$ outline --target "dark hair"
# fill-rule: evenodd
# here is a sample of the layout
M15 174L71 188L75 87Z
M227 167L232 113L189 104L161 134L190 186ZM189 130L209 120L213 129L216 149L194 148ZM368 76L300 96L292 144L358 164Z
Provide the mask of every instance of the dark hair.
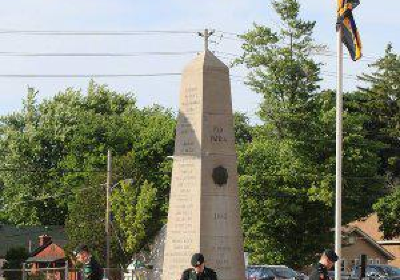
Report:
M335 262L337 261L339 257L337 255L334 251L330 249L326 249L324 252L324 255L327 256L327 257L330 261Z
M79 253L84 252L89 252L88 246L85 244L81 244L77 246L73 252L73 253L76 257Z
M196 253L192 256L191 263L193 267L195 267L200 265L204 263L204 256L200 253Z

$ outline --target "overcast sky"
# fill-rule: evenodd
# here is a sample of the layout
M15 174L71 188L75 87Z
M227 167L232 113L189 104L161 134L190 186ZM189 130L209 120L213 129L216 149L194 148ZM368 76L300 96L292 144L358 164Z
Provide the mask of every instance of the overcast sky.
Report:
M269 0L169 0L136 1L130 0L20 0L7 1L3 0L0 12L0 30L117 31L168 30L183 31L200 30L206 27L225 32L242 33L251 28L253 22L270 26L274 28L279 27L279 21L272 8ZM203 40L193 33L181 34L164 34L140 36L58 36L0 33L0 75L19 74L138 74L181 72L183 68L196 54L191 53L183 55L165 56L101 57L26 57L4 56L1 52L35 53L88 53L182 52L203 50ZM398 14L400 7L400 1L388 0L378 7L374 1L363 1L355 11L355 15L363 43L365 59L357 63L346 60L345 67L346 78L344 84L345 90L353 90L358 82L352 77L368 70L367 66L373 59L382 55L388 42L392 42L396 52L400 51L400 20ZM110 88L123 92L134 92L141 107L157 103L177 110L180 76L166 76L164 77L148 77L96 78L95 81L108 84ZM90 78L20 78L0 77L0 116L20 109L29 85L39 90L39 99L47 98L68 87L80 88L85 91ZM300 0L303 18L317 21L315 32L316 41L327 45L330 51L336 50L335 35L335 0ZM230 73L234 76L232 80L233 108L253 116L261 97L246 88L241 79L245 72L244 68L233 68ZM212 50L236 54L240 54L240 42L231 35L216 33L210 46ZM324 62L322 87L334 88L336 63L335 57L322 56L317 58ZM229 62L230 56L216 53L224 62Z

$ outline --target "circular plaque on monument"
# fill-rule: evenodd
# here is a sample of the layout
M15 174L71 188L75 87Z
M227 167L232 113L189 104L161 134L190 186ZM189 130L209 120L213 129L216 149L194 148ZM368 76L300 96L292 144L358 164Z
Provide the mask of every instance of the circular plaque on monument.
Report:
M228 180L228 172L226 168L221 165L213 169L212 174L212 176L214 183L221 187L224 185L226 185Z

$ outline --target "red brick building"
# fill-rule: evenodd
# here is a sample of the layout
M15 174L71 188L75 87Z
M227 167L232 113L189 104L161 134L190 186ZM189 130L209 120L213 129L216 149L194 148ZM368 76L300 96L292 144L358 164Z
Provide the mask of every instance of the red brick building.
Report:
M43 269L40 273L46 275L46 279L65 279L65 273L68 273L68 280L76 280L77 276L75 272L70 272L69 267L70 269L71 265L66 258L65 252L63 248L59 245L53 242L51 237L47 235L39 236L39 247L34 250L26 262L30 266L32 274L38 274L41 268Z

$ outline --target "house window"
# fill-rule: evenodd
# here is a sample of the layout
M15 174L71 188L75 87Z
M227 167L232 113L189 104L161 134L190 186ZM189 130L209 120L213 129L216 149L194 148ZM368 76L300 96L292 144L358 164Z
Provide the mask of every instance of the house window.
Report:
M368 259L368 264L373 265L374 263L374 259Z
M352 235L348 237L348 242L351 246L352 245L356 243L356 236Z
M341 271L345 271L346 267L346 259L342 259L341 262Z
M360 265L360 259L355 259L354 261L356 266Z
M375 264L380 264L380 262L381 264L380 259L376 259L375 262Z

